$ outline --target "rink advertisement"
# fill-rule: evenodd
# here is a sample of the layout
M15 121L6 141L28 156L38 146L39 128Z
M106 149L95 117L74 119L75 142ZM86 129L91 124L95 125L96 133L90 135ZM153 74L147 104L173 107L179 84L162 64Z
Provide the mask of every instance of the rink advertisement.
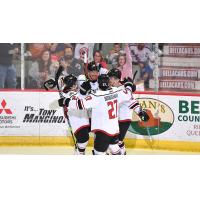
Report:
M135 114L133 114L133 118L132 125L129 129L131 133L137 134L139 137L143 135L148 135L148 131L150 132L151 136L160 140L188 141L195 142L200 142L200 105L199 96L195 96L159 95L155 95L141 94L136 96L141 106L145 109L149 110L151 118L146 124L141 122L137 119L137 124L135 124L136 120ZM130 133L129 132L129 136L132 137Z
M62 109L53 110L48 106L59 96L54 92L49 93L41 92L1 92L0 99L1 104L0 107L0 135L3 136L46 136L53 135L57 136L61 135L64 136L66 135L65 120L63 114Z
M179 45L173 44L171 45L165 45L164 48L164 55L167 56L174 56L178 57L176 56L185 57L200 57L200 46L198 45Z
M166 80L160 79L159 82L159 89L162 90L170 90L174 91L173 90L177 91L177 89L183 91L199 91L200 89L200 81L192 80L172 80L164 79ZM150 88L155 88L155 82L152 78L149 83Z
M160 79L170 79L174 80L178 79L183 80L199 80L200 78L200 70L198 68L182 67L160 67L159 70L159 75Z
M150 122L142 123L134 113L132 121L127 137L135 139L137 145L147 148L151 148L154 147L158 149L188 150L196 151L200 151L200 105L199 96L189 96L184 94L164 95L161 92L160 95L140 94L136 95L140 105L150 113Z
M133 95L137 98L141 106L147 111L151 119L147 122L142 122L134 112L131 125L127 134L126 141L127 145L134 147L154 148L158 149L185 150L200 151L200 99L198 95L194 95L190 96L186 94L152 93L142 93ZM49 145L55 143L57 137L59 139L58 143L64 143L63 141L70 135L68 132L68 126L63 115L63 109L55 106L59 96L57 92L31 92L27 91L21 92L7 92L0 92L0 134L2 143L8 138L17 139L23 136L23 140L17 141L22 143L37 137L39 143L43 143L44 139L49 141Z

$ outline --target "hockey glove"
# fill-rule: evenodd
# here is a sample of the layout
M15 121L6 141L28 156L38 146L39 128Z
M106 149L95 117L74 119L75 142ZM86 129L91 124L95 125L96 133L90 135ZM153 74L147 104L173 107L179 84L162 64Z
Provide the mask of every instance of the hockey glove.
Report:
M142 121L147 122L149 119L149 117L146 111L145 110L141 110L138 115Z
M54 88L56 85L56 83L54 79L50 79L44 82L44 87L46 90Z
M68 107L70 100L70 98L62 98L58 100L58 103L60 107L66 106L67 107Z
M86 95L88 91L92 90L91 89L91 86L89 81L86 81L85 83L84 81L80 87L80 92L82 95Z
M131 88L132 92L135 92L136 90L136 86L133 82L133 80L129 77L125 78L124 77L124 82L123 80L125 88Z

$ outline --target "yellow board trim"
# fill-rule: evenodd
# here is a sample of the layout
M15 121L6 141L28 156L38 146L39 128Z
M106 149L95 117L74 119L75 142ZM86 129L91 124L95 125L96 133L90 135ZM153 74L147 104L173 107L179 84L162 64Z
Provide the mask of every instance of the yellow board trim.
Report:
M125 138L125 143L128 148L136 148L149 149L162 150L181 151L200 152L200 142L195 142L177 141L159 140L151 141L151 142L147 139L143 139ZM0 146L28 146L26 145L35 146L53 146L64 145L73 146L73 142L71 137L57 136L43 136L39 137L33 136L0 136ZM93 146L93 138L90 138L89 142L89 146Z

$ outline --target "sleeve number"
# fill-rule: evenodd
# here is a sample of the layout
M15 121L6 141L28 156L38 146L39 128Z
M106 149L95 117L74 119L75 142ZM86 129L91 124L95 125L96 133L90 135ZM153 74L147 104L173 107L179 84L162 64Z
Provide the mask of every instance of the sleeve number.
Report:
M118 109L117 111L118 107L117 109L118 103L118 101L116 100L112 101L107 102L107 104L109 108L108 112L109 118L109 119L113 119L117 117Z

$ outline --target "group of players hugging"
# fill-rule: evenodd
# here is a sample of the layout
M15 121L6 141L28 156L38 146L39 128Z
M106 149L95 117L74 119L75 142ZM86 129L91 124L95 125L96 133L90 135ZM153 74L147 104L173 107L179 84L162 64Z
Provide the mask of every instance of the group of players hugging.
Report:
M87 65L86 75L81 75L77 78L72 74L66 76L63 70L59 83L62 87L62 93L61 97L58 101L59 106L63 107L72 131L73 137L75 137L75 154L80 155L85 155L85 151L89 140L89 134L90 132L94 133L94 146L92 151L93 155L126 155L126 151L124 141L126 134L131 123L133 109L142 121L149 121L149 116L141 107L136 99L134 99L133 94L135 92L136 88L132 78L127 77L121 80L121 71L115 67L109 71L101 66L101 64L96 64L92 62ZM44 83L48 89L52 89L56 84L56 80L50 79Z

